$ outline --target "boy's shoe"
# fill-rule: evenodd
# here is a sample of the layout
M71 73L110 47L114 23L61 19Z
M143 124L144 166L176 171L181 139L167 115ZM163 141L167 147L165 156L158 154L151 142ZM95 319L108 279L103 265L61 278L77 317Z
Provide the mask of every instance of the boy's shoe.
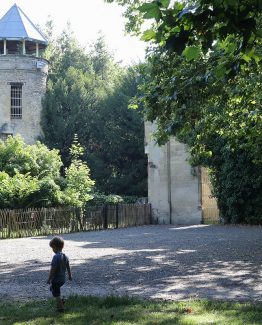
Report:
M57 311L62 312L64 312L64 302L62 298L57 304Z

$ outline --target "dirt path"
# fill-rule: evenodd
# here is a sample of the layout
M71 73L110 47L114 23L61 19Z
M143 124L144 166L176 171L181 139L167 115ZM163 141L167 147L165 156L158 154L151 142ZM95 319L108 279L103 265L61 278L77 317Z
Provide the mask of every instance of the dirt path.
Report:
M202 298L247 300L262 300L262 273L261 269L262 253L262 227L206 226L197 226L180 227L170 226L148 226L93 232L69 234L63 236L66 241L64 252L69 256L71 262L74 280L64 286L63 292L65 295L72 294L92 295L125 294L150 298L177 299ZM6 240L0 240L0 294L2 298L42 298L50 296L49 288L46 283L52 252L48 245L51 236Z

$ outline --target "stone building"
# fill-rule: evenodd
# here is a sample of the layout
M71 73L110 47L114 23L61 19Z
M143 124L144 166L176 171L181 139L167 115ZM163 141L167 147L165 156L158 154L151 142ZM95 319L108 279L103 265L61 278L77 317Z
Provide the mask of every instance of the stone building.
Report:
M192 168L188 161L189 156L186 145L179 142L173 137L164 146L158 146L154 141L152 136L156 128L155 124L146 121L145 126L145 151L148 156L148 199L152 206L152 215L155 223L164 224L199 224L203 222L208 223L217 223L219 220L219 213L217 206L216 199L212 197L210 187L210 181L206 170L202 168Z
M40 120L42 107L41 102L46 90L46 82L48 71L48 61L40 57L47 45L47 40L20 8L15 4L10 9L0 20L0 138L4 139L9 135L13 135L20 134L28 144L34 143L41 134Z

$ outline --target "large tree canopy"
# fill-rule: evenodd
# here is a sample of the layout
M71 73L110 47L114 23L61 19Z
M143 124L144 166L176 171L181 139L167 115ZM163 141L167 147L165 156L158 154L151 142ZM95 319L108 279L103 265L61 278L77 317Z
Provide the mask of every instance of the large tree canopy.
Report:
M145 41L149 41L148 60L144 67L143 73L147 76L147 82L140 87L145 96L137 99L144 103L147 120L157 121L158 129L156 136L159 143L164 143L171 135L175 135L182 141L188 144L191 152L193 164L205 166L210 168L214 190L222 216L228 222L241 222L262 223L262 165L261 154L262 150L261 65L260 59L262 54L261 39L261 1L247 1L227 0L207 1L203 0L182 2L164 0L154 1L116 0L119 4L126 5L126 15L129 19L128 30L140 33ZM150 19L153 25L144 32L141 28L143 21Z
M195 58L199 57L201 50L204 54L214 50L217 40L224 41L224 54L234 54L240 61L253 59L258 62L259 56L254 50L254 46L260 42L262 35L261 22L262 2L259 0L214 0L210 1L206 0L177 1L167 0L153 0L149 1L139 0L105 0L108 2L116 2L127 7L124 15L128 18L127 29L128 31L142 34L142 39L156 43L162 50L175 52L179 54L183 54L189 59ZM144 30L140 28L145 20L153 21L151 28Z
M67 30L57 40L53 40L47 52L52 63L47 92L43 102L42 126L44 133L44 141L49 147L59 149L61 152L63 161L68 165L70 155L69 150L74 134L78 135L79 140L85 148L83 158L90 168L92 177L96 182L96 190L110 194L133 195L146 196L146 184L147 164L143 144L144 138L143 117L138 111L128 109L129 100L137 94L138 75L135 69L124 68L114 62L114 58L108 51L102 36L86 51L80 47L71 33Z

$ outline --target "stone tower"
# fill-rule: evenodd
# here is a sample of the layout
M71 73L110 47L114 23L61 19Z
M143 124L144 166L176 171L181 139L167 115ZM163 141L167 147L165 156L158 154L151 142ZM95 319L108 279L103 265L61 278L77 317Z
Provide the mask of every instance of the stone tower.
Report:
M15 3L10 9L0 20L0 138L4 139L9 135L13 135L20 134L28 144L34 143L41 134L40 120L42 107L41 102L46 90L46 82L48 71L48 61L40 57L47 45L47 41L38 29L18 6Z

